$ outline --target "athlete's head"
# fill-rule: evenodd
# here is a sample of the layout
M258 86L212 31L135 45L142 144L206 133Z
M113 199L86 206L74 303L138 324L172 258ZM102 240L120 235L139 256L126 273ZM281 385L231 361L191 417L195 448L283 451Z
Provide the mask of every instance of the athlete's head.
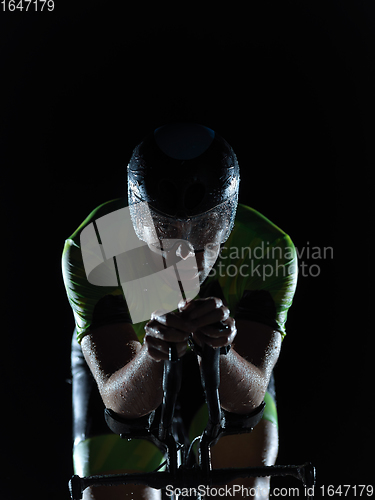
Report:
M201 125L188 123L177 123L160 127L147 137L135 148L128 166L128 200L134 226L138 237L145 242L156 252L161 252L170 259L177 254L180 259L196 254L201 283L215 262L220 249L220 245L226 241L233 227L238 200L239 170L237 159L230 145L220 136L210 129Z

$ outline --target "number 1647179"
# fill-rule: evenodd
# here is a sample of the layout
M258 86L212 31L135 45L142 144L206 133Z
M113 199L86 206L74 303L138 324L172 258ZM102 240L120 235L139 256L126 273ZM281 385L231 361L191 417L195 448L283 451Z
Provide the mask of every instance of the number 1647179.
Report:
M2 0L1 2L3 12L7 11L11 12L34 11L40 11L38 12L47 11L54 11L54 0Z

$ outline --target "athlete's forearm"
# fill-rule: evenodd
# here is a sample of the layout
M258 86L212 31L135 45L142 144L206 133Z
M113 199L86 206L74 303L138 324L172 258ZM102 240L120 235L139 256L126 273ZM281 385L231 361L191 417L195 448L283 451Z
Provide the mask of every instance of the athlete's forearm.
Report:
M220 385L219 390L221 406L226 410L235 413L243 414L250 412L260 405L264 398L269 379L268 374L243 358L232 348L226 356L220 356Z
M149 356L144 346L141 346L134 358L123 367L114 373L107 379L100 392L104 403L107 407L126 418L137 418L146 414L157 408L161 404L163 395L162 388L163 363L156 361Z

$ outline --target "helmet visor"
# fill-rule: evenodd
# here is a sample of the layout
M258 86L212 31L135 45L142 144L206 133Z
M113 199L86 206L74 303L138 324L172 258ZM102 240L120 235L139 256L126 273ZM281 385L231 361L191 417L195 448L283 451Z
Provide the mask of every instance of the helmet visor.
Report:
M183 240L188 242L191 247L196 251L204 249L206 245L219 245L225 242L228 238L233 228L238 200L238 196L236 192L234 195L225 201L206 212L189 218L183 218L171 217L156 211L153 207L146 203L135 199L129 200L129 207L135 231L139 239L145 242L153 247L157 250L166 251L171 251L178 241Z

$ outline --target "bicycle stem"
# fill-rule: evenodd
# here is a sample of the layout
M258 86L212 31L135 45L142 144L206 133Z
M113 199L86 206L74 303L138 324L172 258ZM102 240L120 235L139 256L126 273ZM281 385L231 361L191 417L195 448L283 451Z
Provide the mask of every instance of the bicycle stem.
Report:
M176 345L171 343L169 347L169 359L164 362L163 381L163 400L161 412L161 417L159 427L159 439L166 444L168 451L168 469L172 474L176 473L178 467L177 462L177 445L172 432L172 424L177 397L180 390L182 377L182 369L181 360L178 356Z
M211 446L216 440L219 434L221 427L221 412L219 392L220 378L220 349L216 349L206 344L203 347L202 357L200 367L202 385L206 395L206 400L208 411L208 422L206 428L201 437L199 448L199 465L204 475L208 475L212 469L211 458Z
M220 350L205 344L203 347L202 357L200 367L202 385L205 392L209 418L206 428L201 437L199 448L199 465L203 473L205 474L212 470L210 447L218 437L221 427L221 413L219 392L220 378ZM161 419L159 427L159 439L166 444L168 451L168 470L173 474L177 469L177 446L172 431L172 425L176 401L181 386L182 372L182 367L181 360L178 356L176 346L170 343L169 350L169 359L164 362L163 381L163 400L161 412Z

